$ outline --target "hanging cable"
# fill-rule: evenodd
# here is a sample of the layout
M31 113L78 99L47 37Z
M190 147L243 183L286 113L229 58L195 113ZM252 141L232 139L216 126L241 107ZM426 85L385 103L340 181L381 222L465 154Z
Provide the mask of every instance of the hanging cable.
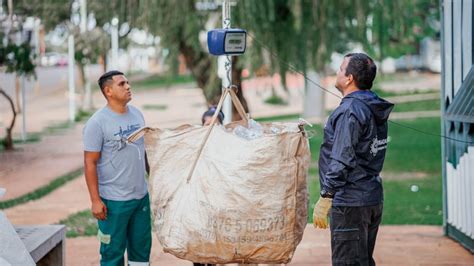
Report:
M315 82L309 78L301 71L291 64L281 59L264 44L258 40L251 34L247 31L247 35L258 45L269 53L273 57L279 61L280 63L284 64L292 71L299 74L304 77L304 79L320 88L320 89L333 95L342 100L342 97L330 91L319 84ZM474 144L474 141L467 141L456 139L439 134L427 132L410 126L395 122L391 120L387 121L391 123L414 131L423 134L435 137L438 137L457 142L469 144Z

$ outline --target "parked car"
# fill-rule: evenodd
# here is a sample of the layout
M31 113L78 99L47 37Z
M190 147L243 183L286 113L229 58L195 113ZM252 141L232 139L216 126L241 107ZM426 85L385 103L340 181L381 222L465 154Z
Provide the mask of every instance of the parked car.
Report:
M68 58L67 54L65 54L54 52L48 52L50 53L45 53L41 58L40 62L41 66L48 66L46 67L53 66L66 66L68 63Z

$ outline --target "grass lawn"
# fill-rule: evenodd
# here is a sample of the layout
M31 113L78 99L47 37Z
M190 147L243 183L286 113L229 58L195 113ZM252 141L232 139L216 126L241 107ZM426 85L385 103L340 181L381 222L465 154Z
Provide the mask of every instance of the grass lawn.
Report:
M83 172L83 168L81 167L68 173L53 180L49 183L31 192L16 198L11 199L3 201L0 201L0 210L9 208L28 202L28 201L40 199L70 181L80 176Z
M266 117L256 118L255 121L260 122L264 122L283 121L296 121L302 116L299 114L291 114L287 115L275 116L270 117Z
M397 172L410 172L415 171L428 173L438 175L441 173L441 141L440 137L425 135L389 122L389 134L390 138L384 167L384 171ZM434 134L440 134L440 118L421 118L414 120L401 120L396 122L414 128Z
M146 104L141 107L145 110L153 110L162 111L166 110L168 106L167 105L153 104Z
M400 96L415 95L422 94L439 93L439 90L433 89L424 90L404 91L400 91L398 92L383 90L376 84L371 90L371 91L375 92L378 96L383 98L395 96Z
M24 141L19 138L19 136L13 136L13 144L22 144L39 142L43 136L46 136L59 133L75 125L75 123L68 121L63 121L61 122L57 122L50 125L46 127L40 132L31 132L27 134L27 139ZM88 111L79 110L75 117L74 122L79 122L87 120L95 111L88 112ZM0 145L0 152L4 151L3 145ZM5 140L4 139L0 139L0 143Z
M403 180L396 181L394 180L384 181L384 186L385 198L384 205L383 224L417 224L438 225L442 225L442 181L440 175L433 175L426 178L415 180ZM419 191L411 190L412 186L416 186Z
M77 213L70 216L66 219L60 221L59 224L64 224L67 230L66 235L67 237L88 236L93 236L97 234L97 220L92 216L90 208L88 209Z
M393 110L393 112L404 112L421 111L425 111L440 110L440 100L438 99L436 100L426 100L422 101L410 102L395 104L395 106Z
M263 101L267 104L276 105L287 105L287 103L284 99L277 95L273 95Z

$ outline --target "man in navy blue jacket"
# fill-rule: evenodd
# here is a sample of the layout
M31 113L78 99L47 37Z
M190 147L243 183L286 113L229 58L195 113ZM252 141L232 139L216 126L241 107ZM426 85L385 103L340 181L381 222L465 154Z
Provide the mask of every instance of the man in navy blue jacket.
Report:
M321 194L319 199L314 208L313 220L315 227L324 229L328 227L328 213L330 217L332 260L333 265L376 265L372 257L379 225L381 221L383 205L383 194L382 181L379 175L382 169L387 145L387 120L394 105L378 97L370 90L376 75L376 66L373 60L365 54L359 53L352 53L346 55L337 73L336 88L342 93L343 98L339 106L330 116L324 128L324 139L320 149L319 167Z

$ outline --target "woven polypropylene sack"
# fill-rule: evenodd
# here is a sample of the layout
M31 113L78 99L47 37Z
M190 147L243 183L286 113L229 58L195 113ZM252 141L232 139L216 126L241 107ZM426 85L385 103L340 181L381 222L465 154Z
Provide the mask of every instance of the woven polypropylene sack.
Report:
M237 124L232 124L226 127L216 126L212 129L199 157L198 152L209 127L185 125L172 130L164 130L149 128L144 129L147 154L151 169L150 184L154 222L158 239L164 250L180 258L195 262L208 263L286 263L290 261L298 244L301 240L307 221L308 200L306 179L310 160L309 143L302 131L294 130L284 133L267 133L276 128L280 131L298 128L297 124L283 123L273 124L263 124L266 133L260 139L248 140L232 134L232 128ZM194 170L190 173L194 160L196 164Z

